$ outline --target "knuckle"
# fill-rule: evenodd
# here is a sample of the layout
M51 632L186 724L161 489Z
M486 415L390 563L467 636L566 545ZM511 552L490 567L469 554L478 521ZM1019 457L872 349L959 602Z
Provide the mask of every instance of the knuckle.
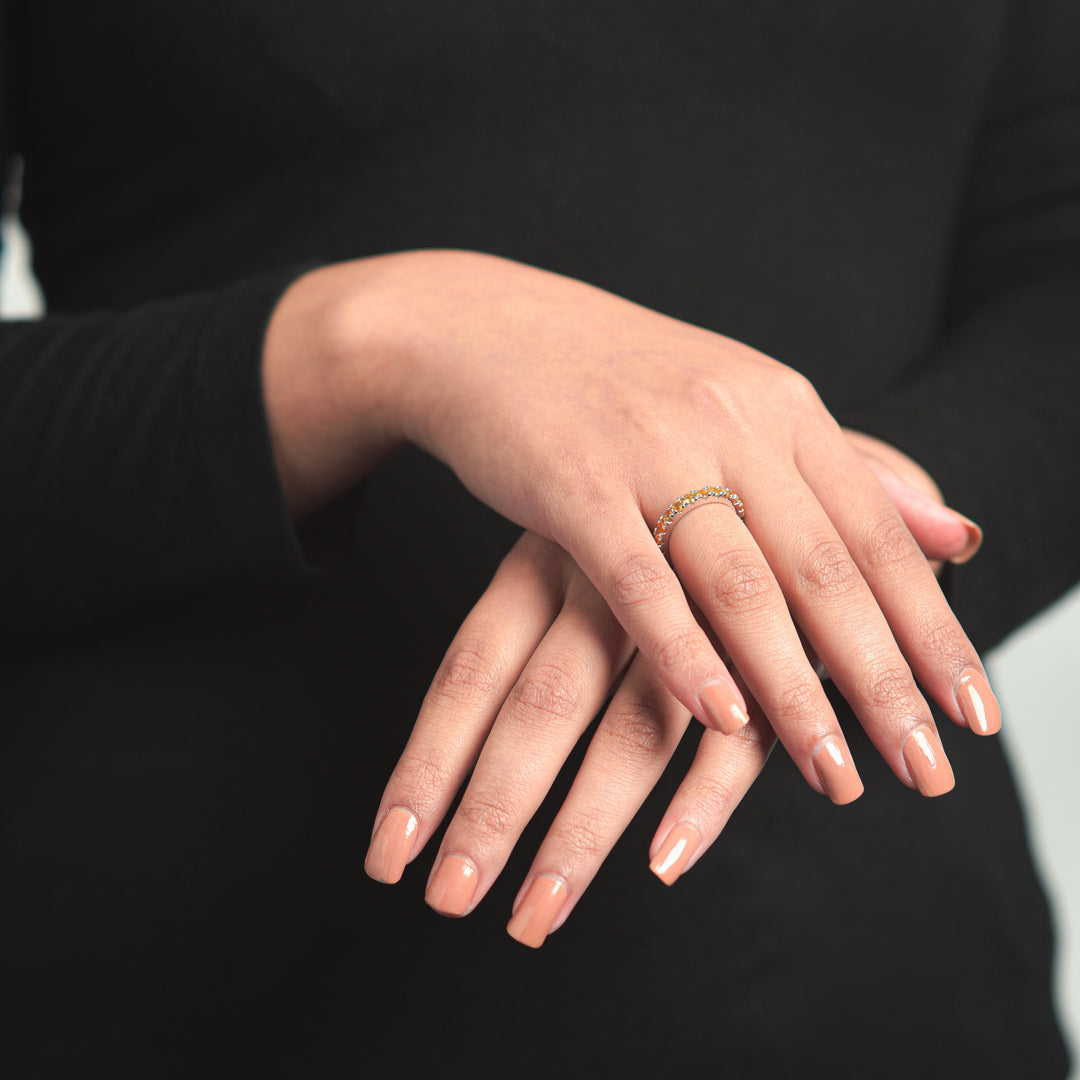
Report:
M782 367L778 373L778 377L789 395L793 398L803 400L818 401L818 395L810 379L792 367Z
M723 740L724 754L717 760L712 760L708 768L693 768L684 783L684 792L690 803L697 808L702 818L720 826L726 822L747 791L760 774L776 742L776 737L770 728L751 723L733 735L719 736ZM706 737L716 737L710 732Z
M777 725L788 726L799 724L805 725L807 721L821 713L823 693L820 683L816 680L812 682L800 680L791 682L781 689L771 704L770 717Z
M778 365L775 371L776 382L775 399L793 414L815 414L823 409L822 401L812 381L800 372L784 365Z
M709 584L709 594L714 606L724 610L739 613L752 612L770 604L775 583L770 571L764 564L738 551L726 551L716 560L713 577Z
M669 572L664 562L643 553L634 552L624 555L611 570L611 583L612 595L618 604L630 608L654 603L661 599L670 587Z
M606 749L621 760L624 770L628 764L632 771L654 764L658 757L666 758L674 747L662 718L652 709L643 705L627 705L607 716L602 728Z
M482 788L475 791L470 791L462 801L455 815L455 821L475 834L496 841L504 841L515 836L518 829L519 816L517 803L508 792L490 788Z
M724 737L733 741L734 748L739 752L733 755L737 763L742 764L749 762L757 764L762 763L767 759L776 740L775 734L769 729L751 722L732 735Z
M701 630L688 628L676 632L666 638L658 648L653 659L654 665L662 672L678 672L692 666L701 649Z
M935 610L921 615L917 620L918 631L917 638L923 651L933 657L954 659L957 664L970 664L975 658L974 650L952 612L943 613Z
M413 801L420 801L426 797L431 798L440 792L444 792L452 785L454 778L453 770L448 763L426 755L411 753L407 749L402 755L395 770L395 781L413 794Z
M837 539L830 537L815 541L798 558L795 569L802 588L818 599L836 599L850 597L861 585L861 577L851 558L847 548Z
M732 785L726 776L701 773L686 783L684 790L686 798L696 809L703 819L716 822L726 821L743 792L733 791Z
M435 694L456 701L463 701L471 703L496 693L500 685L501 661L489 648L481 645L462 644L453 646L436 673L432 688Z
M547 723L565 721L577 715L585 696L585 676L579 665L568 658L553 658L531 667L511 691L508 704L513 715Z
M611 847L614 838L601 827L600 819L581 811L563 809L556 826L552 829L553 837L566 854L564 862L573 866L586 865L600 861Z
M859 549L862 562L869 568L883 570L907 565L917 556L921 563L923 558L914 543L906 527L898 517L890 513L881 517L868 528Z
M915 690L914 682L910 670L906 665L889 664L885 666L873 667L866 670L860 679L856 691L859 700L874 708L894 708L903 703L910 701Z

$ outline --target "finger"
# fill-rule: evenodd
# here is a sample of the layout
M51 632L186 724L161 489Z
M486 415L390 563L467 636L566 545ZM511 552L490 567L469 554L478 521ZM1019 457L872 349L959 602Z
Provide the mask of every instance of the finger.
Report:
M974 522L939 502L931 496L907 483L892 469L874 458L860 455L862 461L882 486L926 558L935 561L949 561L957 565L965 564L977 553L982 541L982 531Z
M829 483L816 492L885 616L899 646L918 679L953 722L982 735L995 734L1001 727L1000 708L991 690L983 664L945 598L936 579L911 536L880 487L871 480L861 459L850 450L829 460ZM825 467L824 459L811 449L802 468L809 472Z
M843 763L837 767L857 781L858 774L841 728L791 616L788 604L768 561L748 529L721 505L703 506L677 525L668 542L673 564L706 621L730 655L730 659L809 784L835 801L847 801L849 786L830 783L831 772L821 772L837 756ZM755 513L755 523L764 529L776 525ZM781 526L799 534L793 520Z
M691 720L689 712L661 684L650 664L639 654L633 661L596 730L575 780L541 845L515 901L507 932L521 943L537 948L552 930L562 924L595 875L598 868L658 780ZM729 737L715 733L720 741Z
M365 864L368 875L384 883L395 883L437 828L466 779L502 703L562 606L566 557L556 546L527 533L504 559L490 585L459 629L426 695L412 733L382 795Z
M566 548L596 586L633 642L652 665L667 688L691 712L709 726L725 732L734 732L748 722L746 703L736 683L691 611L685 592L653 537L638 507L609 503L589 506L586 511L594 518L588 531L564 528L564 535L585 535L586 542Z
M633 652L631 643L601 597L584 577L578 574L567 594L566 604L509 693L489 733L461 801L444 833L424 897L434 909L451 916L465 915L478 904L502 870L524 828L533 817L566 760L597 713Z
M755 503L755 534L763 554L777 578L791 613L883 758L902 781L925 795L942 795L953 787L953 775L938 738L932 715L876 599L820 503L801 479L774 476L765 496ZM753 692L762 705L796 764L810 777L814 772L812 758L822 745L821 733L788 710L775 712L758 658L746 654L746 641L731 642L732 657ZM934 580L931 570L881 490L875 485L891 519L906 539L918 572Z
M740 732L728 737L708 730L703 731L694 759L658 826L650 847L650 868L665 884L671 885L697 862L718 837L741 800L763 770L777 739L759 706L750 701L751 722ZM849 784L850 801L862 791L856 776L857 792Z

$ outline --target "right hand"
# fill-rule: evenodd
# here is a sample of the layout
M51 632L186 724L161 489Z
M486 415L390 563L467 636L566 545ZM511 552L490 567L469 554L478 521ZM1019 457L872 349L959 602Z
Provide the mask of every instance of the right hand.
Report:
M472 492L502 514L558 544L581 567L674 698L708 726L731 733L747 721L747 702L710 637L721 644L809 784L817 786L814 756L827 744L846 750L842 732L801 643L804 634L890 767L929 795L947 790L941 747L916 677L955 722L965 723L974 693L991 712L995 708L981 663L938 588L935 576L887 495L803 377L739 342L653 312L583 283L496 258L459 252L414 252L331 266L305 276L285 295L267 337L267 406L286 493L300 512L344 490L377 455L408 439L449 464ZM673 498L708 483L738 490L748 508L745 528L726 504L705 505L681 519L669 542L676 576L651 538L651 526ZM292 339L323 358L312 373L288 364L279 343ZM314 312L322 331L312 339L287 312Z

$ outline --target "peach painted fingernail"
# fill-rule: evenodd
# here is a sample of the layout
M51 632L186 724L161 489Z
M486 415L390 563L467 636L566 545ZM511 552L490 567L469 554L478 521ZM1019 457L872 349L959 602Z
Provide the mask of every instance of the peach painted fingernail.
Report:
M960 709L970 730L980 735L993 735L1001 729L1001 715L998 703L984 676L975 669L969 669L961 676L959 684L958 701Z
M418 823L417 817L404 807L395 807L386 812L373 837L364 864L365 873L381 883L394 884L401 879L414 845Z
M700 844L700 836L694 828L684 823L673 827L650 863L650 870L667 885L672 885L682 873Z
M566 898L566 887L553 877L542 877L535 879L507 926L508 934L520 943L537 949L543 944L561 910Z
M835 805L843 805L852 802L863 794L864 788L845 742L833 736L829 736L814 752L812 759L815 770L827 796Z
M955 556L948 561L956 565L961 565L967 562L978 552L983 540L983 531L974 521L960 514L955 515L963 522L968 535L967 541L964 548Z
M705 686L701 691L699 697L710 725L726 734L733 734L740 730L749 722L749 718L739 701L735 691L727 683L717 682Z
M478 882L478 870L468 859L451 854L442 860L431 880L424 899L433 908L442 914L452 916L463 916L471 903Z
M904 744L903 755L912 778L921 794L928 797L935 797L946 793L954 787L954 775L936 732L926 724L916 729Z

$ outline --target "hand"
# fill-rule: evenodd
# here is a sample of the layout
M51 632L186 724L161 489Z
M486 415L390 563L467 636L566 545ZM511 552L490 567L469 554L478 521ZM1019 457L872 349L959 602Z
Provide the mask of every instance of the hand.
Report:
M581 567L673 696L714 729L732 733L747 721L746 701L711 639L723 646L809 784L819 783L814 763L826 746L848 760L842 733L802 645L800 631L823 662L891 768L928 795L947 790L952 780L916 677L953 720L991 727L997 709L978 659L898 513L806 381L792 370L740 343L652 312L582 283L495 258L458 252L415 252L329 267L301 280L282 308L322 311L318 377L291 378L305 393L280 394L282 364L274 364L275 323L267 337L267 400L283 482L296 507L315 505L350 484L357 461L407 438L449 463L473 492L509 518L559 544ZM741 494L749 510L745 527L725 504L706 505L681 519L669 542L674 574L652 540L650 527L673 497L706 483L726 484Z
M593 735L583 763L534 860L507 930L519 941L535 947L568 916L610 850L661 775L691 720L689 712L665 689L614 618L606 602L565 552L537 535L526 532L503 561L491 583L455 637L426 696L414 729L384 792L365 868L371 877L393 884L436 832L462 785L468 785L443 837L426 892L427 903L445 915L462 916L474 909L494 882L566 760L614 687L618 686ZM776 737L756 707L753 719L735 736L704 730L696 757L666 815L680 826L677 866L663 868L668 881L711 844L764 765Z
M473 909L494 881L568 755L617 681L620 686L600 721L580 772L529 870L508 930L519 940L535 946L564 921L665 767L690 720L689 714L660 685L638 655L619 683L632 647L596 591L563 551L534 535L526 533L504 561L492 583L458 633L429 692L407 746L385 790L365 866L371 877L394 883L437 830L475 761L475 770L441 844L427 888L427 902L443 913L460 917ZM650 852L652 869L670 885L712 844L764 765L776 737L754 701L750 701L751 723L734 737L704 730L695 759L656 831ZM930 536L941 558L960 557L971 544L966 521L889 470L889 478L913 534ZM862 792L853 764L847 776L833 777L832 801L848 802Z

